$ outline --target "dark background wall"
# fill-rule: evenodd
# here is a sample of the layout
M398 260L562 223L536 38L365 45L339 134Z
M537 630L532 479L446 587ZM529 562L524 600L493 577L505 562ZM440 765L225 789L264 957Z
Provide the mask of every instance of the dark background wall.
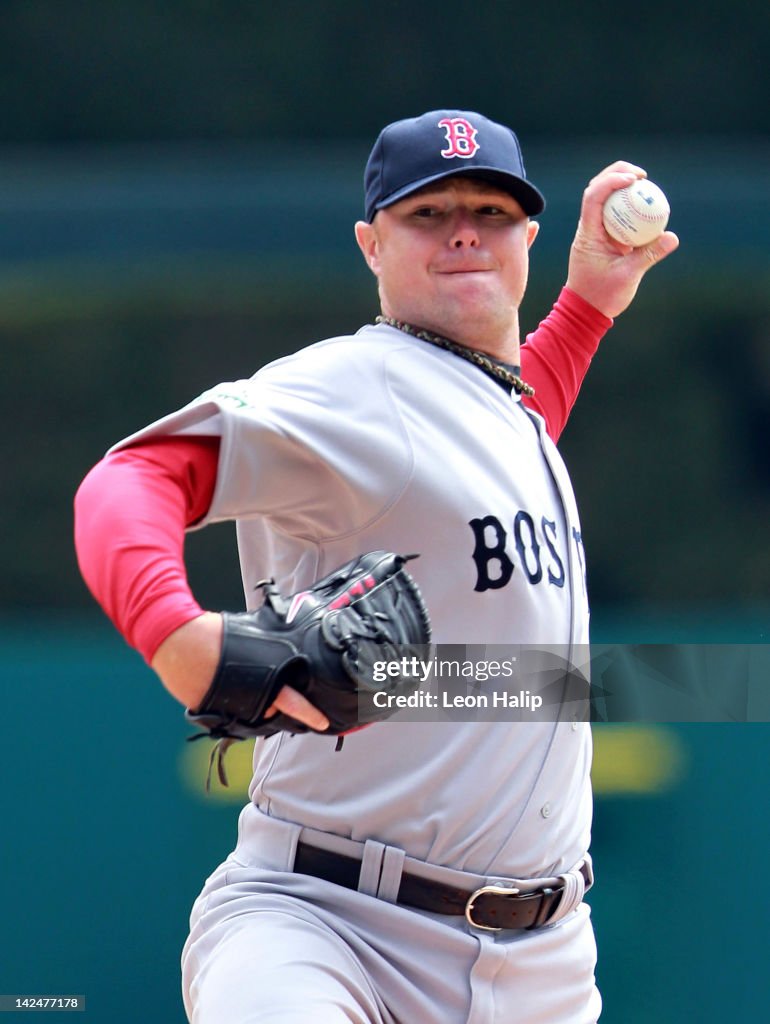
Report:
M199 798L203 766L190 758L179 710L104 622L77 574L71 542L71 498L83 474L112 442L223 379L248 375L270 358L332 333L353 329L376 314L374 286L358 259L350 227L361 211L360 174L369 147L384 122L444 105L477 108L516 127L531 175L548 197L521 320L531 331L559 291L583 187L593 173L619 156L641 163L668 194L682 249L646 278L636 302L606 338L562 442L581 505L596 635L624 639L767 643L770 485L769 147L768 130L770 8L745 1L712 5L505 4L361 3L123 2L8 0L0 6L0 377L3 567L0 577L0 636L5 768L0 993L84 991L92 1021L181 1020L176 962L188 907L205 874L229 848L247 769L233 801ZM768 899L752 889L767 854L765 725L597 727L595 856L600 880L594 898L607 1022L750 1019L767 1006L759 926ZM241 601L231 530L226 525L189 538L192 583L203 604L221 608Z
M766 7L746 0L699 6L651 0L643 6L545 0L537 5L480 1L471 8L449 0L384 0L375 11L353 0L275 5L238 0L168 0L162 6L149 0L73 0L65 6L50 0L5 0L0 15L0 74L6 139L12 142L226 139L359 139L405 111L458 104L512 120L526 136L556 137L653 132L727 134L734 137L766 131L766 50L770 17Z

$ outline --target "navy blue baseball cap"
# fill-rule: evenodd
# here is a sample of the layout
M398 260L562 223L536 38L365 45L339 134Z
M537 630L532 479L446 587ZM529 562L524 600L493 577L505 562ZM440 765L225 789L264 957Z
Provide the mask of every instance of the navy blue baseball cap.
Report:
M377 212L427 185L447 177L460 174L490 181L514 197L528 216L539 214L545 207L545 201L538 189L527 180L518 139L512 130L475 112L452 110L435 110L417 117L394 122L382 130L370 154L365 171L365 217L370 224Z

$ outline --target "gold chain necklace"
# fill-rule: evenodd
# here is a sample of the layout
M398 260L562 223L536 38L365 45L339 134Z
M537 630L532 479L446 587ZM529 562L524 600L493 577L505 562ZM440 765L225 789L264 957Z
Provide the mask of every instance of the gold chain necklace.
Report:
M456 342L450 339L394 318L380 315L375 318L375 322L385 324L390 326L449 351L479 367L486 372L510 385L519 394L523 394L530 397L534 396L535 390L520 377L484 354Z

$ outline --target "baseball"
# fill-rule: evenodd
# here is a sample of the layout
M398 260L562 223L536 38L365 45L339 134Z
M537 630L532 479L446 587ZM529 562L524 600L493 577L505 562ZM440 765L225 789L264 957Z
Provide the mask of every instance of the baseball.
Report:
M614 239L626 245L641 247L655 240L666 228L670 212L669 204L663 191L654 183L645 179L639 179L630 186L614 191L607 199L603 208L603 223L608 234Z

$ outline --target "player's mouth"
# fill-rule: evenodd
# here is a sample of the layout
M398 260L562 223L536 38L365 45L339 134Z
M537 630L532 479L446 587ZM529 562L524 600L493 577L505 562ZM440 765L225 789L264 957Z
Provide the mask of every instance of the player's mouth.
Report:
M440 269L434 272L442 276L455 276L470 275L487 274L493 272L493 268L487 267L456 267Z
M498 269L487 262L479 263L478 261L474 262L459 262L442 264L434 267L434 272L445 275L472 274L491 272Z

